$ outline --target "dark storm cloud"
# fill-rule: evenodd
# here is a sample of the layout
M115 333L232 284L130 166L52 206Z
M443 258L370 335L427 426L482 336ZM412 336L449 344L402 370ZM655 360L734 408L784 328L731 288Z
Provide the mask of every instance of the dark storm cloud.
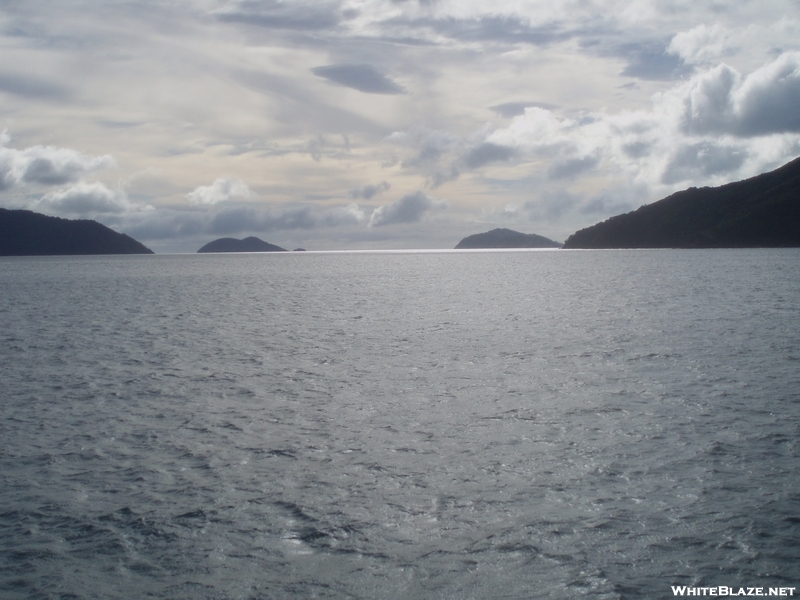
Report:
M394 95L406 93L404 89L369 64L341 64L335 65L322 66L311 69L314 74L330 81L365 93Z
M341 17L335 5L325 2L313 3L297 2L291 3L272 0L237 0L211 13L220 21L241 23L275 29L284 29L302 31L313 31L330 29L337 26L341 21Z

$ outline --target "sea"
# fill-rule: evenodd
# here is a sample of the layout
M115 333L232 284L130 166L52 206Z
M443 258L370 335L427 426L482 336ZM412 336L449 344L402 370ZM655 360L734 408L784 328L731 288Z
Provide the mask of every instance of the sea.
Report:
M302 252L255 254L53 257L0 258L0 597L4 599L642 599L715 594L800 596L800 249L708 250Z

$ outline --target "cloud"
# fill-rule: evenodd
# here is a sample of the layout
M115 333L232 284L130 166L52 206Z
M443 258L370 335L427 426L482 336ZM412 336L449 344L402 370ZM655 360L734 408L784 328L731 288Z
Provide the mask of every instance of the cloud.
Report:
M463 165L470 169L476 169L490 163L507 161L515 155L515 150L511 147L495 144L488 142L482 142L468 149L463 155L461 159Z
M540 108L528 108L507 127L495 130L486 136L487 142L516 149L520 160L547 160L549 179L569 181L590 173L602 165L606 177L626 177L631 184L647 184L660 192L686 182L714 185L736 178L744 178L776 166L800 146L800 113L797 109L797 100L800 96L800 52L786 53L745 76L724 64L701 72L688 81L653 97L652 110L623 111L613 114L598 112L584 114L578 118L568 118ZM770 136L782 136L765 141Z
M319 133L317 137L307 142L305 148L314 161L320 162L322 158L324 148L326 144L325 138Z
M687 63L698 64L711 60L716 60L725 54L729 44L729 31L717 23L710 27L702 24L688 31L680 32L673 37L667 49L668 52L678 56Z
M629 189L621 190L607 190L591 198L581 206L580 211L583 214L595 216L606 216L619 214L633 210L635 206L641 199Z
M440 13L440 17L411 19L403 23L406 27L420 31L431 30L441 36L463 42L492 42L502 44L526 44L538 46L544 46L573 37L576 33L564 30L554 20L535 27L524 16L513 14L477 14L465 18L452 14ZM398 19L394 22L398 24L403 20Z
M323 1L315 2L303 2L299 1L285 2L273 0L233 0L224 7L210 13L220 21L242 23L271 29L305 31L316 31L334 28L340 23L341 19L337 4Z
M687 64L706 66L712 66L721 62L746 56L760 62L769 57L774 57L776 50L782 48L789 49L797 47L797 41L800 37L800 20L785 15L780 18L766 24L755 22L749 22L744 26L728 28L718 23L710 25L704 23L674 35L668 46L668 52L680 57Z
M744 77L733 68L723 64L702 74L693 80L686 90L680 90L684 93L683 127L690 134L727 134L745 137L791 132L800 132L800 111L797 106L800 95L800 52L783 53L779 58Z
M784 54L773 63L763 67L746 78L734 98L735 111L739 117L739 134L744 135L761 135L788 132L800 132L800 51Z
M559 159L553 162L548 170L548 177L551 179L564 179L573 178L578 175L590 170L597 166L601 158L597 155L589 155L589 156Z
M517 150L511 146L485 141L489 129L485 126L467 138L453 135L443 131L414 128L405 132L394 132L386 140L412 149L414 154L402 161L403 168L419 170L428 176L428 185L434 188L459 178L463 170L476 170L492 163L509 161L517 155Z
M371 227L386 226L401 223L411 223L418 222L431 210L447 208L448 202L441 200L437 200L420 191L418 191L405 196L391 204L378 207L371 215L368 224Z
M211 205L236 199L246 199L251 197L252 193L246 184L241 179L218 178L209 186L200 186L186 195L188 202L193 205Z
M143 207L134 205L128 201L127 195L122 189L112 190L99 182L88 183L80 182L75 185L65 189L49 192L32 204L31 209L51 214L76 216L117 215L143 209L152 210L150 206Z
M263 208L255 206L211 207L207 210L189 209L160 208L147 213L129 214L125 218L114 221L115 225L137 239L148 240L161 240L206 235L233 235L265 233L277 231L306 230L366 225L367 218L363 210L355 203L329 207L301 206L291 206L276 208Z
M383 181L376 185L368 184L350 191L351 198L358 199L363 199L370 200L375 196L391 188L390 183Z
M680 147L672 156L662 176L662 183L671 184L694 179L698 177L705 178L721 173L726 173L738 170L742 165L747 157L746 150L733 146L727 146L710 142L695 143Z
M552 110L557 107L551 104L528 101L519 101L517 102L509 102L489 107L492 111L505 118L512 118L524 114L526 108L531 107L538 107L550 110Z
M62 101L66 99L70 96L69 90L65 87L47 80L38 78L30 75L23 75L8 73L0 73L0 91L19 96L23 98L38 99L45 99L58 101Z
M0 136L0 191L32 183L46 186L61 185L77 181L88 174L104 169L116 166L115 160L110 155L98 156L88 156L71 149L48 146L35 146L21 150L6 147L11 138L4 131Z
M369 64L341 64L316 67L310 70L316 75L337 84L366 93L392 95L405 93L404 88L394 82Z
M387 141L399 145L415 149L415 156L410 157L403 161L402 166L406 168L420 167L427 169L436 165L443 155L463 145L463 140L458 136L442 131L416 127L407 131L395 132L388 136Z
M316 219L318 224L327 227L336 227L348 225L360 225L367 222L367 218L365 213L355 202L345 206L338 206L325 209L321 213Z
M629 62L621 74L625 76L646 80L667 80L678 79L691 73L693 69L684 63L680 56L669 52L666 46L661 44L645 43L632 43L623 45L618 48L618 53Z

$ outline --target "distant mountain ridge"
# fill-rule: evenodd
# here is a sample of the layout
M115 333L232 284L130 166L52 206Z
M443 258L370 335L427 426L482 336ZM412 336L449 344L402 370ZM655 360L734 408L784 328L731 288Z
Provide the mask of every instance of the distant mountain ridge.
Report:
M800 247L800 157L775 170L741 181L713 188L690 188L626 214L616 216L575 233L565 241L564 249L639 248L693 248Z
M199 249L197 253L214 253L237 252L285 252L286 250L276 245L271 244L253 236L241 240L233 238L221 238L208 243Z
M536 234L527 234L504 228L497 228L487 232L471 235L464 238L456 245L454 249L501 249L524 248L560 248L562 244Z
M72 220L49 216L26 210L13 210L0 208L0 256L67 255L128 254L154 254L151 250L125 234L119 233L93 220Z

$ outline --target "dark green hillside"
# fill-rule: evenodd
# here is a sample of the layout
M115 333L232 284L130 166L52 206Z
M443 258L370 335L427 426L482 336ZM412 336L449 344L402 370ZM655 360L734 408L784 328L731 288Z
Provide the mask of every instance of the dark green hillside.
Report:
M252 236L241 240L230 238L221 238L208 243L199 249L197 253L213 253L236 252L283 252L287 250Z
M498 228L487 232L468 236L461 240L455 247L455 249L499 249L522 248L559 248L562 244L536 234L527 234L503 228Z
M668 248L777 247L800 247L800 159L796 159L777 170L748 179L714 188L690 188L626 214L616 216L590 227L580 230L568 238L563 247L567 249L586 248Z
M96 221L88 220L71 220L48 216L25 210L10 210L0 208L0 256L51 255L137 254L153 254L153 252L137 241L122 233L118 233Z

